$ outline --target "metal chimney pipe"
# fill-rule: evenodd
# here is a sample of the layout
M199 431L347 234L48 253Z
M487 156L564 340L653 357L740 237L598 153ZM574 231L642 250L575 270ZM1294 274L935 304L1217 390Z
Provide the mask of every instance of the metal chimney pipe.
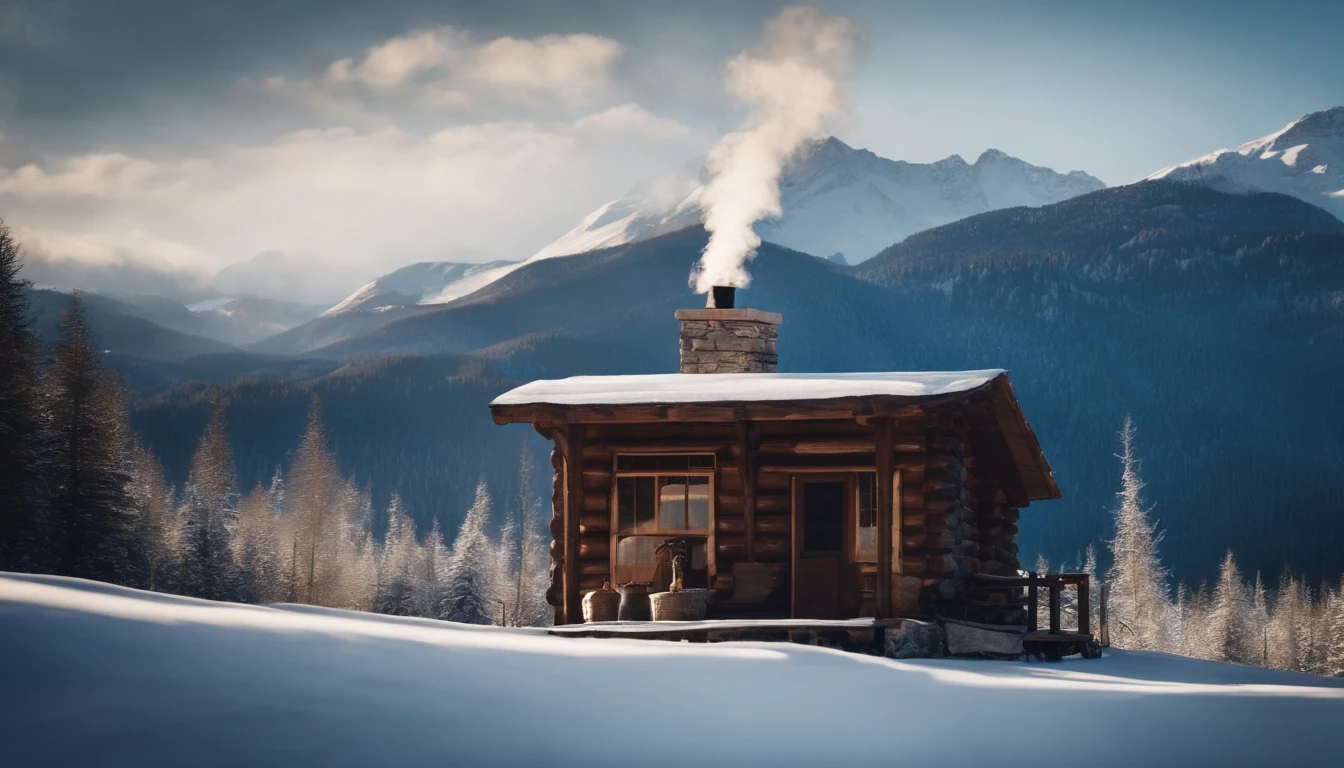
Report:
M731 309L735 308L735 294L736 288L732 286L713 286L711 290L710 300L708 307L714 309Z

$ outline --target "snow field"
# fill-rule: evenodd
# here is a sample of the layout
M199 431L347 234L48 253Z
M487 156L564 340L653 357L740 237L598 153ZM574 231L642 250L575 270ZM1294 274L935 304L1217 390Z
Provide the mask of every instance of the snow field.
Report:
M0 674L5 690L0 718L0 765L531 765L535 766L840 765L859 760L881 765L1220 765L1338 764L1338 726L1344 722L1344 681L1146 653L1110 651L1102 661L1067 660L1059 664L943 660L897 661L789 644L681 644L652 641L555 638L540 630L491 628L297 606L246 606L173 597L69 578L0 574ZM670 739L667 728L687 731Z

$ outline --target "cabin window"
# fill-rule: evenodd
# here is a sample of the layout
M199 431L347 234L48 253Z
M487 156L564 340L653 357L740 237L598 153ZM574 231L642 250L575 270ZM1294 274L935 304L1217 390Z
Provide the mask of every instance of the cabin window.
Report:
M876 473L862 472L857 475L856 526L856 533L854 541L853 563L876 563L878 552L878 519L876 503Z
M708 587L708 548L711 522L713 455L619 455L616 460L617 469L614 520L615 556L613 566L613 578L616 583L653 581L656 588L665 588L672 575L666 562L661 569L658 546L673 538L687 538L690 559L686 586Z

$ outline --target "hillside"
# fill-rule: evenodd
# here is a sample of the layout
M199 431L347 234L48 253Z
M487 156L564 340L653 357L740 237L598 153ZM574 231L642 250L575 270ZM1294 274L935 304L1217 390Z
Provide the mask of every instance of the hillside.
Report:
M555 638L539 630L494 628L299 606L252 606L179 598L67 578L0 575L0 670L9 689L26 701L0 721L0 760L16 766L67 765L116 760L132 764L260 765L294 754L314 764L621 766L715 764L731 753L782 766L888 761L894 753L911 762L954 765L991 750L996 764L1029 766L1101 765L1277 764L1287 742L1296 761L1325 765L1336 755L1334 725L1344 717L1344 682L1150 653L1109 650L1101 660L1070 659L1058 664L940 660L893 660L783 642L698 644ZM712 692L718 705L740 716L692 720L675 701L690 692ZM1041 748L1042 713L1068 711L1070 727L1052 730L1049 749ZM991 743L968 741L966 723L994 721ZM675 723L696 730L674 750L658 748ZM593 712L633 712L646 715L595 723Z
M81 291L87 321L100 347L107 353L160 361L181 360L194 355L236 351L235 347L220 341L169 329L145 317L147 311L116 299ZM40 338L46 343L52 343L58 336L58 326L61 312L71 304L72 294L42 289L31 290L31 315Z

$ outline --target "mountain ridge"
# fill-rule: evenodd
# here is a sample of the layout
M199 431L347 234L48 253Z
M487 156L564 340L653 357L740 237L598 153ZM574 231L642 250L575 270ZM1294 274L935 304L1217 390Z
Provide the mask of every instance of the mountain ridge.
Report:
M1146 180L1166 179L1199 183L1224 191L1260 191L1285 193L1326 210L1344 221L1344 106L1337 106L1308 114L1275 132L1230 149L1220 149L1192 160L1165 168L1147 176Z
M1042 166L1035 166L996 149L986 150L971 164L956 154L928 164L886 159L868 150L854 148L831 136L809 150L787 169L780 181L783 215L779 220L761 222L756 229L763 239L817 256L841 252L850 263L860 262L915 231L1005 205L1044 204L1105 187L1101 181L1079 170L1061 174ZM539 251L533 260L619 245L700 223L699 195L706 172L690 175L686 166L653 183L643 183L590 214L575 228Z

